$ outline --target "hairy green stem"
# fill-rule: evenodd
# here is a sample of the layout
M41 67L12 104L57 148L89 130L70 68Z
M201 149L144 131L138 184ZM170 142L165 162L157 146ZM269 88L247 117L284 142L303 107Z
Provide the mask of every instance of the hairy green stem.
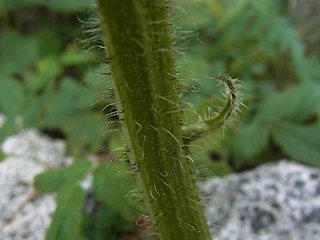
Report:
M144 196L151 217L162 240L207 240L211 238L200 200L196 188L193 169L189 159L185 155L180 122L181 116L181 109L179 100L176 90L176 73L171 45L171 37L169 33L168 6L166 0L97 0L99 10L101 17L101 26L110 64L110 68L114 91L114 97L119 117L122 122L124 136L128 151L129 158Z

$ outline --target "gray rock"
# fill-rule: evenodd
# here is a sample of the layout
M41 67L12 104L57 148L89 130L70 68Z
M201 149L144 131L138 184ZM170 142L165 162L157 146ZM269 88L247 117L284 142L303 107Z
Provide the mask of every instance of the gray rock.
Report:
M6 155L11 157L15 157L23 159L28 159L39 164L47 168L58 168L64 165L70 164L72 162L71 158L67 158L64 156L65 150L65 142L61 140L53 140L48 137L41 134L35 130L30 130L26 131L23 131L6 139L2 145L2 152Z
M296 162L281 161L279 162L262 166L254 170L240 174L233 174L223 178L217 178L207 181L201 188L204 198L204 202L206 206L206 212L209 223L214 239L223 240L320 240L320 170L295 163Z
M282 161L278 163L266 165L246 173L230 175L224 178L215 178L204 183L201 188L204 196L204 201L207 206L207 215L214 239L227 240L320 240L320 170L308 167L287 161ZM0 165L0 187L1 191L0 204L0 240L44 240L46 230L50 224L51 218L56 206L53 195L42 195L35 192L32 186L34 176L50 168L58 168L70 164L73 160L64 156L65 143L61 141L55 141L44 136L33 130L22 132L7 139L2 145L2 151L8 156ZM80 184L88 192L93 177L89 176Z
M1 191L0 204L0 240L43 240L45 237L45 232L50 224L51 218L56 206L53 194L43 195L35 192L33 188L33 178L38 174L48 169L57 168L71 163L71 159L64 156L65 144L63 141L55 141L44 136L33 130L24 131L5 140L2 146L2 152L7 156L5 160L0 163L0 187Z

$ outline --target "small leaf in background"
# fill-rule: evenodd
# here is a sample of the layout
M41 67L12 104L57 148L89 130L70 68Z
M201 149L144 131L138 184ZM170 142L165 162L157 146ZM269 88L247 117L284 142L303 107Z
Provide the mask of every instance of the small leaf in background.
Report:
M94 194L98 200L102 202L111 209L119 214L126 219L131 220L134 208L128 201L128 199L124 197L133 189L132 185L133 179L131 175L128 171L127 165L123 161L119 161L115 164L116 163L110 164L107 168L107 163L104 162L99 165L93 174L94 179L93 182L93 190Z
M14 119L6 118L6 121L0 130L0 143L6 139L7 137L12 135L16 133L17 131L17 125L15 123Z
M44 116L46 116L50 110L49 106L51 106L52 99L54 94L54 82L46 82L45 87L41 93L42 94L33 94L35 89L31 90L32 89L29 89L28 102L25 107L23 113L23 122L25 127L28 128L34 128L34 126L38 126L39 129L41 127L41 123L43 120Z
M1 77L0 84L0 110L8 119L12 119L22 114L25 106L25 98L26 98L23 86L21 83L9 77Z
M35 60L39 56L39 51L37 38L31 35L29 36L24 36L18 35L18 33L8 31L1 35L0 50L0 60L1 58L0 71L1 75L6 75L16 73L23 73Z
M44 120L43 124L53 128L57 128L62 126L67 122L66 118L82 112L89 109L89 107L92 102L92 97L90 93L85 89L80 86L80 84L77 84L75 80L68 78L63 79L60 87L58 91L54 96L51 104L49 113Z
M246 7L248 3L248 1L246 0L239 0L235 2L233 2L233 7L231 8L226 8L225 12L224 13L224 17L218 23L218 27L220 28L224 28L228 26L232 21L244 12L245 12L244 10Z
M0 8L6 9L9 10L17 9L22 7L26 7L27 5L38 4L44 1L42 0L0 0Z
M112 89L111 79L106 78L104 73L109 72L109 66L105 64L100 64L86 73L83 80L84 85L90 90L92 95L94 98L94 103L95 105L102 104L107 104L114 101L113 100L111 96L110 98L110 93L111 93L109 89ZM102 109L104 106L106 105L102 105Z
M80 153L85 150L92 152L100 152L103 142L101 138L103 135L105 129L104 128L105 120L101 114L92 112L86 112L88 113L74 114L73 116L69 116L65 119L68 124L62 126L62 128L67 135L67 149L71 152L76 155Z
M313 166L320 167L320 125L318 124L310 126L305 126L290 124L280 124L272 134L273 139L276 144L287 154L294 160L299 162Z
M320 83L305 83L277 94L268 97L260 107L259 114L261 121L268 123L272 123L284 119L291 120L295 122L302 122L306 120L312 113L316 111L316 107L319 106L320 98Z
M62 50L63 42L57 31L54 31L57 29L53 29L47 28L44 31L44 29L40 32L35 33L31 36L33 36L38 40L39 50L39 55L42 57L47 57L52 56L57 54Z
M63 67L58 57L50 56L43 58L39 61L37 63L37 67L40 75L41 74L48 82L48 80L57 78L62 72L63 71Z
M50 171L42 173L36 176L34 180L34 187L38 190L45 193L58 191L61 188L68 185L73 185L83 179L91 166L90 162L87 160L76 160L71 166L63 169L55 170Z
M209 68L208 63L205 58L201 57L201 54L198 53L190 56L177 59L177 64L179 65L178 69L179 73L178 77L183 84L182 85L182 91L186 92L192 90L187 86L194 86L199 87L200 83L199 79L200 77L199 73L206 74ZM198 100L205 97L202 96L197 94L191 94L193 93L189 94L185 94L184 99L187 99L188 103L190 103L194 104L200 101ZM210 89L206 89L209 91L213 88L215 88L217 84L214 80L206 78L209 82L214 83L210 85ZM202 51L200 50L204 48L198 48L197 51ZM203 92L199 93L203 94Z
M61 63L64 65L68 66L73 65L77 65L87 63L88 59L87 60L83 53L81 53L77 50L76 50L74 46L71 47L69 47L61 56Z
M45 4L48 8L52 8L52 9L64 12L75 12L82 11L88 8L89 5L90 7L90 0L67 0L69 1L61 0L46 0L45 3Z
M232 149L234 157L234 163L236 167L240 166L242 161L246 159L251 159L255 157L265 149L267 148L268 144L268 132L265 126L263 126L255 122L247 125L242 128L235 136L232 140Z
M55 212L50 226L47 232L45 240L79 240L82 234L82 230L81 228L83 216L82 209L84 204L86 193L78 186L74 184L70 185L67 185L59 190L56 198L57 208Z
M198 172L197 177L200 181L201 180L213 177L217 177L217 176L221 177L226 175L232 172L232 170L228 164L223 160L225 159L220 159L214 160L210 158L209 153L202 151L196 152L198 153L193 154L192 158Z
M29 92L30 93L34 95L38 91L40 91L47 86L45 85L48 84L48 80L50 80L43 74L30 74L28 81L25 85L26 85L26 88Z
M14 10L12 9L17 9L29 6L45 6L52 9L64 12L73 12L80 11L85 9L89 6L90 2L90 0L70 0L66 1L62 0L0 0L0 7L7 9Z

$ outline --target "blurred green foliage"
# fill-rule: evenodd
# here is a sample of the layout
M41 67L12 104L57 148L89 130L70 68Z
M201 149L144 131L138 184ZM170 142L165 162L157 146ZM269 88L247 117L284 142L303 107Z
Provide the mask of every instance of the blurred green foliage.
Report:
M80 155L85 152L94 153L103 149L103 140L97 138L103 135L105 120L102 109L104 105L109 100L91 107L98 100L93 97L97 87L92 87L95 82L101 82L98 86L107 80L90 75L99 64L92 63L90 71L88 59L78 48L75 39L79 41L84 37L81 33L81 24L77 17L76 13L88 6L88 1L29 1L1 1L2 8L1 17L1 43L0 58L2 59L0 67L1 78L0 87L0 109L6 115L7 121L0 135L0 141L17 130L16 118L21 116L23 128L39 128L45 132L56 133L57 137L62 137L66 139L69 152L74 155ZM105 83L106 88L110 83Z
M130 202L124 196L134 189L133 179L131 174L127 170L126 162L120 161L116 164L111 164L107 167L105 161L97 164L87 160L83 160L77 159L71 166L60 169L48 171L37 175L34 180L34 186L40 193L57 193L56 197L57 207L50 226L47 233L47 240L52 239L58 240L73 239L77 240L80 239L117 239L118 233L125 232L134 233L136 230L132 221L138 216L137 205ZM88 195L80 186L84 180L89 181L92 176L92 192ZM98 209L83 210L86 203L87 208L93 207Z
M52 222L47 232L46 239L65 240L80 240L118 239L123 235L132 236L136 234L135 220L141 213L129 202L125 196L134 187L132 175L127 171L125 162L117 160L107 168L106 158L101 156L101 163L82 159L88 155L98 155L102 152L108 152L108 140L105 136L107 129L107 121L105 116L111 110L106 106L112 101L107 90L111 85L109 81L99 73L108 71L106 65L91 60L87 51L81 45L82 40L89 37L83 34L84 26L80 19L87 19L90 15L90 0L72 0L68 1L52 0L26 0L12 1L0 0L0 112L5 115L6 121L0 132L0 141L21 130L31 128L36 128L54 138L61 138L67 141L67 152L76 159L71 166L42 173L35 177L34 186L39 193L56 193L57 208L52 218ZM81 187L81 183L90 175L92 179L92 189L89 195ZM95 209L83 209L91 204Z
M241 171L269 161L277 160L283 157L314 166L320 167L320 161L319 154L320 144L315 134L319 131L320 89L319 53L307 49L304 41L308 36L300 37L290 15L288 1L267 1L241 0L237 1L227 0L216 1L206 0L190 1L185 5L190 17L183 21L183 29L191 31L196 28L196 35L189 37L186 48L187 54L181 56L178 61L180 65L180 77L191 83L190 79L194 79L192 88L198 89L196 94L185 94L184 99L189 102L198 104L196 109L199 114L207 113L208 103L217 101L214 96L221 96L214 80L210 76L217 74L228 74L241 80L244 84L242 99L246 107L242 107L238 117L240 121L236 120L232 131L228 130L198 144L207 150L207 156L195 149L194 157L197 162L202 162L207 159L213 174L223 175L232 171ZM198 3L198 7L194 9L194 2Z
M91 166L90 162L86 160L77 160L70 166L66 168L61 169L47 172L37 175L34 180L34 187L39 191L45 193L56 192L62 188L68 185L77 185L78 182L82 180L88 171Z
M108 71L106 65L91 61L87 51L79 51L82 40L88 37L83 34L83 24L79 19L88 19L90 0L49 0L0 0L0 111L6 115L6 122L0 133L0 141L23 128L36 128L53 137L66 139L68 153L78 159L69 167L40 174L35 179L35 187L40 193L56 192L58 206L47 234L47 239L118 239L122 231L130 233L126 239L135 239L133 223L139 213L123 196L131 190L132 175L127 174L125 162L116 160L108 166L105 161L96 164L82 158L89 154L97 155L122 147L119 135L106 137L107 123L106 115L112 113L110 93L111 84L101 73ZM308 35L300 35L302 23L296 21L286 0L182 0L183 9L177 8L173 13L180 28L176 29L180 38L176 42L179 79L188 86L181 86L185 91L182 100L195 105L185 113L184 119L195 120L199 115L212 114L223 104L221 90L210 76L221 73L239 78L243 82L242 99L246 107L242 107L233 128L198 142L205 151L192 148L193 157L202 177L221 176L236 171L246 170L257 165L284 157L310 165L320 167L320 68L319 51L309 44ZM89 174L93 174L91 197L98 207L92 212L83 211L83 206L89 200L79 184ZM312 27L320 23L312 22ZM318 38L311 42L319 42Z
M81 211L84 203L86 194L79 186L73 185L67 185L60 189L57 193L56 201L57 203L57 208L54 215L53 214L52 222L47 232L46 240L69 239L79 239L82 233L81 226L83 215Z

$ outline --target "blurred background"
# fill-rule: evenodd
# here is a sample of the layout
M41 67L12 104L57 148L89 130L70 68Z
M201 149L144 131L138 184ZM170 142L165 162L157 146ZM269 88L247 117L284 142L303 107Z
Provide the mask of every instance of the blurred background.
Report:
M48 168L49 172L42 173L36 177L35 184L37 191L45 193L57 193L60 197L57 201L58 207L47 234L54 236L64 222L59 221L77 213L76 218L67 219L74 232L67 238L47 238L52 239L139 239L142 230L136 225L149 225L148 221L140 217L142 224L136 224L136 219L144 213L141 203L122 197L135 187L132 175L126 169L125 157L118 150L122 145L119 133L113 133L106 116L113 116L111 85L103 73L108 71L108 65L94 60L101 50L85 40L94 36L90 30L95 24L90 22L96 14L91 1L87 0L0 0L0 109L1 117L0 142L13 135L29 129L34 129L51 138L66 141L66 154L74 159L72 166L56 169ZM211 76L219 74L228 74L242 81L241 96L243 105L231 124L222 131L197 143L205 150L191 149L195 163L199 170L198 180L249 170L262 164L283 159L287 159L315 167L320 167L320 22L320 2L316 0L180 0L171 15L174 20L176 59L184 93L182 97L183 101L192 104L192 110L185 113L186 122L197 119L198 115L205 116L218 110L223 104L223 90ZM65 204L66 192L70 192L70 181L76 186L89 170L93 177L91 193L85 197L75 190L74 199L79 197L78 208ZM95 203L89 213L79 211L83 205L91 201ZM0 152L0 161L5 161L7 154ZM52 182L61 178L65 179L54 186ZM126 186L128 181L133 186ZM105 174L106 169L111 174Z

